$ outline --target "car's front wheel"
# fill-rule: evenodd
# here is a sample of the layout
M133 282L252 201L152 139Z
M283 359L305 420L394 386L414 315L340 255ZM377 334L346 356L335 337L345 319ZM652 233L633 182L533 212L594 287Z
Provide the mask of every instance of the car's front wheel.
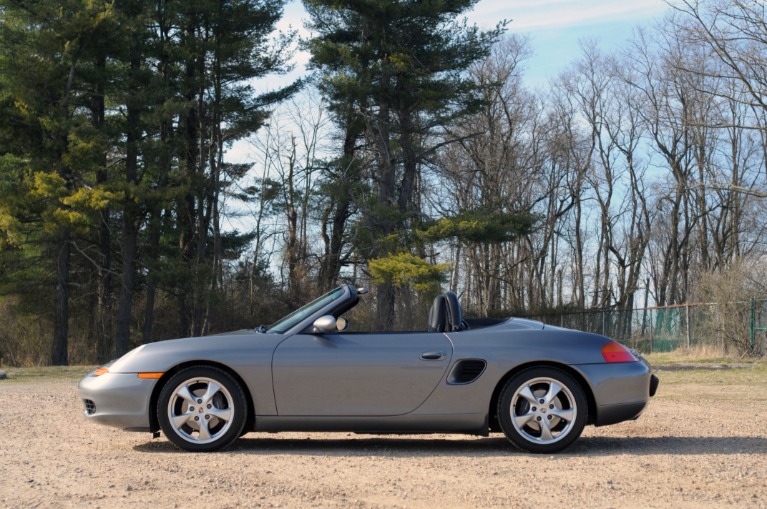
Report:
M158 401L157 415L163 433L173 444L182 449L197 452L208 452L218 450L230 444L241 435L246 421L247 405L243 389L231 375L220 369L208 366L194 366L182 370L170 378L161 391Z
M585 425L588 413L586 396L580 384L568 374L556 368L541 367L524 370L509 380L500 394L497 412L501 428L509 440L517 447L527 452L546 454L561 451L573 443L581 434Z

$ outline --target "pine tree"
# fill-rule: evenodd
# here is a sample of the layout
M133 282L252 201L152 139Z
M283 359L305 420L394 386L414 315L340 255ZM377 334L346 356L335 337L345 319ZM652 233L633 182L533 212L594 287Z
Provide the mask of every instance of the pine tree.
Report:
M338 124L346 129L347 136L360 141L371 156L370 178L373 186L369 201L360 205L363 216L357 232L368 242L358 243L357 248L364 260L382 259L414 245L406 240L422 218L417 191L421 165L445 142L444 127L472 112L479 104L474 93L474 86L465 73L471 63L486 57L492 44L504 30L503 23L494 30L483 32L460 17L476 4L476 0L421 2L359 0L348 2L329 0L304 0L311 17L310 28L318 34L308 45L312 55L312 65L321 72L321 89L334 107ZM381 282L377 288L376 329L390 327L394 309L394 288L390 282Z
M136 296L145 289L143 340L154 340L154 311L157 291L177 297L182 334L203 334L210 327L212 303L221 292L224 259L243 249L249 236L222 233L219 206L224 192L246 173L247 166L226 164L224 154L232 142L255 132L268 117L267 107L291 94L300 84L258 95L253 89L252 80L284 69L292 35L270 41L275 24L282 13L283 2L226 0L94 2L83 0L17 2L0 0L0 213L0 266L8 283L4 292L17 294L42 280L47 291L27 291L30 302L38 295L56 294L47 314L53 317L52 363L68 363L71 302L77 304L77 333L87 329L88 343L77 358L104 361L123 353L136 344Z
M181 262L178 283L180 326L182 334L201 335L209 329L211 297L218 291L221 277L223 243L220 229L219 206L220 196L227 186L243 176L244 168L225 164L223 154L226 146L255 132L268 118L267 107L288 97L300 86L300 82L261 95L256 94L251 83L254 79L284 71L291 40L290 34L273 45L269 38L282 14L284 2L260 0L200 0L183 5L178 12L178 43L183 57L179 64L182 70L180 91L185 110L180 117L181 140L180 171L186 190L176 204Z
M2 189L5 206L0 221L6 248L21 256L41 256L48 259L43 281L49 281L54 289L52 363L56 365L68 364L68 352L72 254L74 242L85 235L99 213L118 197L100 184L92 185L94 171L102 164L107 142L98 120L91 117L88 112L103 77L94 63L99 61L99 48L113 21L111 5L71 0L65 2L0 2L4 22L0 31L0 73L8 113L2 124L6 146L2 147L3 157L13 162L1 168L3 181L9 184Z

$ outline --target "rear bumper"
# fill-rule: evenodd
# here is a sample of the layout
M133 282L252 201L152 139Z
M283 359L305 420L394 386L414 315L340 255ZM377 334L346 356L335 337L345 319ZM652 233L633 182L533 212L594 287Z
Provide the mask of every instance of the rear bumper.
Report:
M594 410L594 425L602 426L638 418L645 408L650 399L657 390L659 382L658 377L651 374L649 366L642 362L599 364L579 365L574 367L583 373L585 379L589 381L596 406Z
M90 375L81 380L78 386L80 395L85 408L84 414L88 419L98 423L131 431L146 431L150 430L149 408L152 391L157 380L153 379L139 379L136 373L107 373L97 377Z

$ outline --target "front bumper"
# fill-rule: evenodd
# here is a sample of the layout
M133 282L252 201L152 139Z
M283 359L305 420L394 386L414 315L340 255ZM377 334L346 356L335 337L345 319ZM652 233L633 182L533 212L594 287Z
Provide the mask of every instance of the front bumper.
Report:
M157 379L139 379L136 373L109 373L99 376L94 376L90 374L81 380L78 386L80 395L85 407L84 413L87 418L98 423L132 431L150 431L149 407L152 393Z

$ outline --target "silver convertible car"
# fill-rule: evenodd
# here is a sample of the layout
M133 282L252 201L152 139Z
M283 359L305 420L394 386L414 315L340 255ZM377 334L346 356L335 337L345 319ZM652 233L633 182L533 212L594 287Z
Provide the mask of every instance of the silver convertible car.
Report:
M357 304L365 290L346 285L333 290L268 327L219 335L147 343L87 375L78 386L88 420L132 431L161 432L177 447L190 451L217 451L248 432L306 431L376 433L459 433L485 436L500 431L518 448L533 453L554 453L572 445L587 424L601 426L637 418L657 389L658 379L641 356L607 337L545 325L524 319L463 319L457 296L449 291L435 298L425 330L417 332L348 332L345 314Z

